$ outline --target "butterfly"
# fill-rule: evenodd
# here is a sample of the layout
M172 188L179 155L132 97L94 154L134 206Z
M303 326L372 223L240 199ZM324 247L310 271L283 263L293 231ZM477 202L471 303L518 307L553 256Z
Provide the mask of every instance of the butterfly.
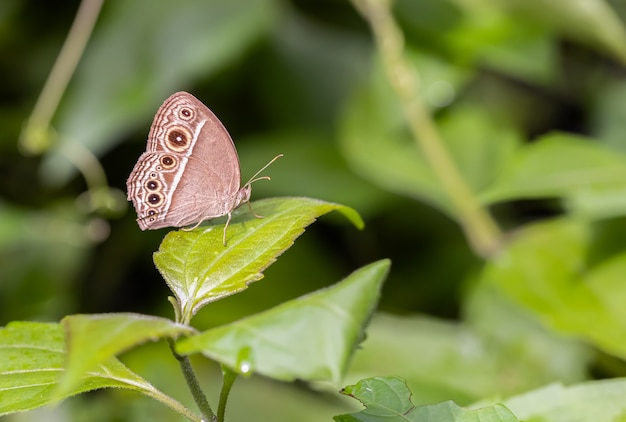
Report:
M139 158L127 180L127 197L133 204L138 216L137 221L141 230L169 227L196 227L206 220L227 215L227 221L224 227L223 243L226 247L226 230L230 222L233 210L250 200L252 182L264 179L270 180L268 176L256 177L283 154L277 155L241 187L240 163L234 143L220 120L199 100L187 92L177 92L170 96L158 109L149 132L146 151Z

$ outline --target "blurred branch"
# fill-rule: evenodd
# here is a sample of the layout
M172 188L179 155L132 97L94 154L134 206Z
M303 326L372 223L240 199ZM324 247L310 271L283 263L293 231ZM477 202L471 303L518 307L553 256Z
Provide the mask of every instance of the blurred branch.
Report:
M52 144L56 141L57 135L51 124L52 119L81 58L100 12L104 0L82 0L65 42L43 88L30 116L26 122L19 139L19 147L24 154L41 154L49 149ZM124 207L125 201L119 199L119 195L108 187L108 183L105 172L97 158L89 149L77 142L61 144L61 151L68 160L81 172L87 183L89 192L88 197L90 211L96 210L117 212Z
M82 0L69 33L30 116L21 134L19 145L23 152L29 154L39 154L48 149L54 137L54 133L51 127L51 121L53 116L82 55L102 6L104 0Z
M443 188L457 210L461 224L474 250L480 255L485 257L496 251L500 243L501 231L487 210L483 208L466 183L446 149L430 113L420 98L417 78L407 62L404 53L404 38L392 15L391 8L391 0L351 0L354 6L370 24L389 80L399 99L413 137L434 170Z

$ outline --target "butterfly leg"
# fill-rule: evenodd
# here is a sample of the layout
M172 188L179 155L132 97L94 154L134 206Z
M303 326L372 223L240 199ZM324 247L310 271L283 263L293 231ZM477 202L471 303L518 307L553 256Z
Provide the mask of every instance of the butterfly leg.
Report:
M227 243L226 242L226 231L229 224L231 220L232 214L231 212L228 212L227 216L228 215L226 223L224 227L223 234L223 244L226 248Z
M184 231L189 231L193 230L198 227L198 226L204 222L204 220L201 220L193 226L189 227L182 227L181 230Z
M264 218L264 216L259 215L255 213L252 207L250 202L247 202L247 204L251 213L257 218Z

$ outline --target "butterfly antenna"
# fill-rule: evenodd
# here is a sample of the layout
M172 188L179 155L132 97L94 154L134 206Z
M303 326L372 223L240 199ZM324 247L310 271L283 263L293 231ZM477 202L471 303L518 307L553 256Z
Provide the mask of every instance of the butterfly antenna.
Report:
M279 154L276 156L263 167L253 175L250 179L244 186L248 186L254 182L261 180L270 180L270 176L266 176L256 177L279 158L283 157L283 154Z

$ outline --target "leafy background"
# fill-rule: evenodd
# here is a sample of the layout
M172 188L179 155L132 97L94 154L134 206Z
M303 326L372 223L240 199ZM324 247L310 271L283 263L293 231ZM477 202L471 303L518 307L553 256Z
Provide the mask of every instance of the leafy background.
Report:
M64 152L78 142L99 156L111 186L123 192L126 178L143 148L152 116L163 99L176 90L190 90L218 115L238 144L244 180L279 152L286 155L267 171L273 181L254 184L253 199L274 196L310 196L351 206L361 213L367 226L359 232L339 218L324 217L267 271L265 279L244 292L208 306L193 321L201 329L229 322L335 282L356 268L380 258L392 258L392 269L366 341L356 357L346 383L371 375L398 375L407 379L416 405L452 399L462 405L490 397L505 397L555 383L623 376L623 283L626 175L624 121L626 41L623 24L625 1L499 0L396 0L393 10L405 36L408 59L420 73L421 92L465 180L516 242L504 255L485 261L471 246L430 167L411 143L400 108L377 60L370 29L348 1L186 0L175 2L132 0L106 2L92 36L53 122L59 141L41 157L20 153L17 140L72 22L79 3L3 0L0 4L0 270L0 325L16 320L58 321L67 314L128 311L171 317L166 286L151 261L166 231L139 232L133 210L121 200L105 212L92 212L85 203L86 182ZM318 420L359 408L326 386L281 383L256 376L236 383L227 416L232 420ZM54 413L60 420L180 420L159 405L129 392L92 392L57 407L10 417L11 421L38 420ZM125 363L165 391L186 402L182 378L164 343L155 343L122 356ZM210 391L219 369L199 359L205 385Z

